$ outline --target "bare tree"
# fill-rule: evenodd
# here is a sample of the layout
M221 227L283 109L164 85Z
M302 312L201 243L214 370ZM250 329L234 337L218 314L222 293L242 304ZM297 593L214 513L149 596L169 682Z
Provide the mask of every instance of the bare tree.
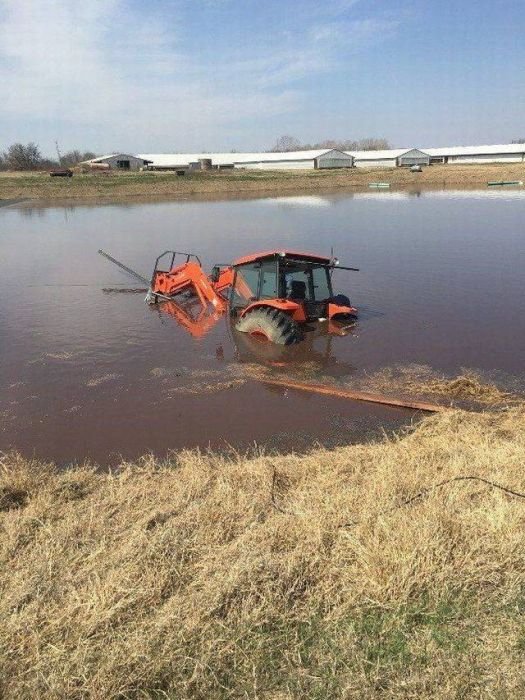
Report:
M313 147L318 149L322 148L331 149L339 149L341 148L343 144L337 140L327 139L316 144L315 143Z
M43 170L55 168L60 167L60 163L57 159L55 160L47 158L44 158L39 162L38 167L39 170Z
M369 138L361 139L358 143L358 150L385 150L390 148L390 144L386 139L382 138L375 138L371 137Z
M390 148L389 142L383 138L375 138L371 137L359 140L344 140L328 139L312 144L301 144L296 138L289 136L281 136L270 152L302 151L306 150L331 149L346 151L365 150L381 150Z
M61 157L60 162L61 166L66 167L71 167L76 165L81 162L95 158L96 154L90 151L81 152L80 150L76 149L64 153Z
M20 143L12 144L3 155L6 168L10 170L35 170L42 166L43 160L38 146L35 143L31 142L25 145Z
M275 144L271 150L271 152L286 152L293 151L301 149L301 145L298 139L290 135L283 135L277 139Z
M83 160L84 160L82 153L78 150L73 150L67 152L61 156L60 164L64 167L70 167L75 165Z
M512 144L525 144L525 138L519 138L521 139L516 139L511 141Z

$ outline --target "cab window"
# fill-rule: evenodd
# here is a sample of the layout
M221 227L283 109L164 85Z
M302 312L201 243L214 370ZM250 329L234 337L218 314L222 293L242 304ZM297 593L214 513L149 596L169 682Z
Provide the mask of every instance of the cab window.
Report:
M312 270L313 279L314 297L316 301L323 301L330 298L332 295L329 274L327 268L323 267L317 267Z
M259 262L238 267L236 271L234 285L232 290L231 299L234 305L244 306L257 298L258 286L259 282L260 266Z
M284 270L284 286L286 298L292 299L296 301L311 300L311 291L310 278L311 272L309 268L292 266L287 266Z
M267 261L262 263L260 267L261 275L261 286L260 297L263 299L273 299L278 297L277 282L277 266L275 261Z

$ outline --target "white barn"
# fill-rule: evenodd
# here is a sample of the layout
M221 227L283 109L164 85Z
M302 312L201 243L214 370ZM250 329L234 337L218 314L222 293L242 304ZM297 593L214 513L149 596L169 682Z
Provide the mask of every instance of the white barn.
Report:
M394 168L399 166L426 165L430 164L430 157L427 151L422 151L415 148L410 149L402 148L384 150L352 151L346 152L354 156L354 163L356 167L367 168L371 168L375 167L382 168Z
M274 153L242 154L242 158L235 162L235 167L272 170L279 169L308 169L349 168L353 167L353 155L348 153L334 149L330 150L317 150Z
M139 157L149 162L148 168L154 170L167 170L188 169L191 164L197 164L203 161L211 161L212 167L221 168L234 168L234 157L240 154L224 153L152 153L150 154L139 154Z
M138 170L146 166L149 161L139 156L119 153L112 154L101 156L82 162L78 165L88 166L86 167L106 166L111 169L132 170Z
M194 153L152 154L139 154L139 158L146 160L150 162L149 168L156 170L167 170L188 169L201 163L206 163L213 168L239 168L272 170L279 169L294 170L305 169L344 168L353 167L354 158L351 154L333 149L327 150L317 150L273 153Z
M425 152L429 154L431 163L448 163L452 164L469 163L495 163L499 162L506 163L525 162L525 144L512 144L452 147L434 148L425 149Z

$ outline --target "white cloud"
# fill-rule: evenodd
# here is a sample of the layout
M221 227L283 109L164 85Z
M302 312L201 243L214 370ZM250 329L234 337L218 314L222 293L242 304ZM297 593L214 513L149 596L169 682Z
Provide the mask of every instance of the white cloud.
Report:
M388 31L395 31L394 25L371 20L348 22L338 16L355 4L356 0L332 0L328 3L330 22L317 24L311 20L279 35L268 36L265 31L218 54L216 59L202 59L198 43L207 37L186 37L182 21L181 2L145 5L139 12L126 0L0 0L0 83L5 86L2 101L2 117L22 123L39 118L55 126L50 144L57 132L77 135L84 130L99 133L98 143L62 143L63 147L126 148L136 150L173 147L202 148L199 130L210 137L235 126L291 114L302 109L306 103L306 93L299 83L306 78L322 74L340 65L342 48L352 52ZM221 6L223 2L206 0L201 5ZM215 147L224 147L215 135Z

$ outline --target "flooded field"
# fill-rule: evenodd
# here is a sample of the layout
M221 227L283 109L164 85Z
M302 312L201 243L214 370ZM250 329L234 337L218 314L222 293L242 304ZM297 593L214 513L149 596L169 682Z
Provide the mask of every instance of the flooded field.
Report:
M260 383L261 369L277 367L294 378L338 379L348 386L366 386L366 377L387 367L416 364L453 376L466 366L504 382L522 383L525 346L524 286L525 254L525 195L522 191L459 192L443 191L410 195L403 193L338 194L221 201L188 201L62 206L22 204L0 210L0 450L15 448L24 453L64 463L89 459L106 462L135 457L150 450L159 455L180 447L246 448L257 443L271 449L307 449L316 443L339 444L413 420L411 412L302 393ZM360 311L359 322L346 338L310 332L302 345L280 354L233 333L225 317L193 336L165 309L146 306L141 293L106 291L110 288L135 287L135 281L96 254L100 247L148 277L156 256L168 248L196 252L207 269L258 249L289 248L330 254L331 247L343 264L361 268L359 273L334 272L334 289L347 294Z

